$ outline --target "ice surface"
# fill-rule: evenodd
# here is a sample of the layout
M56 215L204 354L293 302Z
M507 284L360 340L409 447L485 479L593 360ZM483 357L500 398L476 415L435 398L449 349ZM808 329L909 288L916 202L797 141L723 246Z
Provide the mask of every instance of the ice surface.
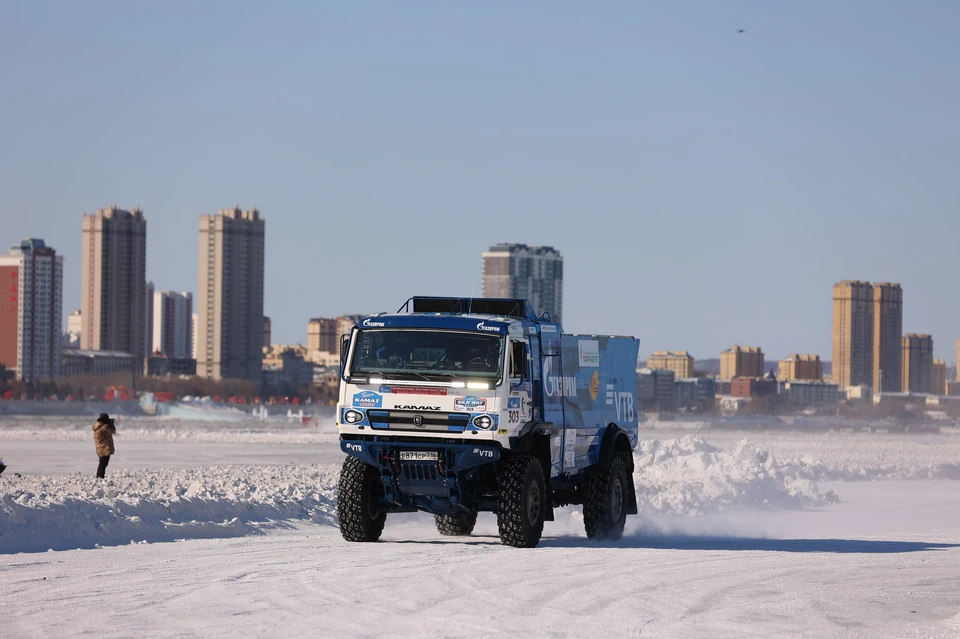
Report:
M587 540L578 507L560 509L536 550L512 549L498 543L495 516L482 513L473 537L441 538L426 514L390 515L381 544L344 543L335 525L336 464L303 462L339 455L334 436L315 426L164 423L157 421L121 423L118 452L103 483L92 479L89 425L56 423L0 428L0 456L17 451L10 468L58 468L57 455L80 455L90 471L0 477L0 616L5 636L332 636L583 636L719 637L774 636L960 637L960 483L926 479L946 475L958 460L956 441L915 437L843 437L750 433L662 433L638 447L636 480L643 514L629 519L625 537L616 543Z

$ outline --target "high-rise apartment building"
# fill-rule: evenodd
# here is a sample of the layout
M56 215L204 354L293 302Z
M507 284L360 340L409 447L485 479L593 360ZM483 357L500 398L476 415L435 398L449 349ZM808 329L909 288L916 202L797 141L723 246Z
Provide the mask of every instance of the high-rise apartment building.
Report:
M190 292L156 291L151 307L154 309L152 345L154 350L170 358L181 359L188 359L193 357L193 307L193 296Z
M933 362L932 371L932 387L931 392L939 396L947 396L947 372L946 361L934 358Z
M791 354L786 358L779 361L778 370L778 379L781 381L821 381L823 376L823 366L819 355L801 354Z
M898 284L846 280L833 286L833 380L841 389L863 384L871 386L876 391L897 392L906 385L902 380L902 287Z
M554 321L562 321L563 260L561 254L552 247L502 243L494 246L482 254L483 268L483 297L529 299L537 313L547 312Z
M319 351L331 353L335 353L339 352L339 347L337 331L337 320L333 318L314 318L308 321L307 342L307 347L308 351Z
M263 334L262 339L263 343L263 347L269 349L272 345L272 326L271 319L265 315L263 318Z
M236 208L221 210L215 215L200 216L198 289L197 376L215 379L233 378L259 382L261 378L262 347L264 342L264 222L257 209L246 211Z
M114 206L83 217L83 234L81 300L81 348L85 350L103 350L124 352L134 355L136 361L142 361L144 355L147 303L145 271L146 261L146 221L140 208L128 212Z
M40 239L25 239L5 255L0 255L0 285L4 286L0 303L0 365L16 371L17 379L31 381L60 377L61 368L62 294L63 258Z
M653 370L670 370L674 372L676 379L694 378L694 358L685 351L672 352L666 351L655 351L646 359L646 367Z
M833 285L833 317L832 380L842 389L863 384L872 386L874 366L874 295L873 288L870 282L847 280Z
M145 337L144 348L144 353L147 357L155 351L154 340L154 304L155 288L153 282L148 281L145 286L146 306L144 339Z
M933 392L933 338L927 334L911 334L903 335L902 342L903 353L902 362L902 376L903 384L902 391L906 392L927 393Z
M728 380L738 377L751 377L758 378L763 376L765 364L764 355L760 347L734 345L729 349L721 353L720 372L720 379Z
M874 368L872 386L875 391L890 392L899 392L903 385L901 380L902 368L902 289L899 283L873 283L874 308L873 313L873 362Z
M192 353L191 357L195 360L197 359L197 348L198 338L197 334L198 326L198 313L194 312L193 311L191 325L192 323Z

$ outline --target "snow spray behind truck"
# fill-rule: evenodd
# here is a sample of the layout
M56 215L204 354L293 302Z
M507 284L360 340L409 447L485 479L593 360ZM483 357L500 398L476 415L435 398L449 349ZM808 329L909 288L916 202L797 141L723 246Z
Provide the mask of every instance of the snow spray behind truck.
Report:
M637 514L632 451L637 443L636 364L639 342L633 337L564 334L560 325L536 314L527 300L413 297L395 314L378 314L361 319L341 343L341 378L337 418L342 450L347 454L339 481L338 512L341 532L346 541L378 541L388 512L424 511L435 515L438 530L444 535L470 535L480 511L496 512L501 542L516 547L536 547L545 521L552 521L554 508L572 504L582 505L585 529L589 538L620 539L627 514Z

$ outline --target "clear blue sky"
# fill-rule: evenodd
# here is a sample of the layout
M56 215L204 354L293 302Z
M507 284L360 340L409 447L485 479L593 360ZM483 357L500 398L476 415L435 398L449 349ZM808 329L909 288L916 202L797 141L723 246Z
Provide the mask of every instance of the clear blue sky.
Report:
M304 342L309 317L396 309L410 294L480 294L480 252L501 240L553 245L565 256L564 324L571 331L636 334L642 349L687 349L699 358L714 357L735 342L761 346L770 358L796 351L830 356L831 285L842 278L901 282L905 289L904 331L933 333L937 356L953 362L960 329L957 250L960 234L960 3L950 2L400 2L16 2L0 0L0 239L10 245L25 236L42 237L65 256L64 313L79 306L81 215L109 205L143 208L148 219L148 276L160 289L196 290L198 216L231 206L259 207L266 220L266 314L273 318L275 342Z

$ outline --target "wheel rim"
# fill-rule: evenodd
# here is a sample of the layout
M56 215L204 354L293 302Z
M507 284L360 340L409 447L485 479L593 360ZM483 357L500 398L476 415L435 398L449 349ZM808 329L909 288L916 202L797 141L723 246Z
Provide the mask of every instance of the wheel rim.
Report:
M615 481L611 491L611 516L614 522L619 520L623 511L623 484L619 479Z
M529 487L527 498L527 514L528 520L531 525L536 525L539 519L540 503L541 502L539 489L533 481Z

